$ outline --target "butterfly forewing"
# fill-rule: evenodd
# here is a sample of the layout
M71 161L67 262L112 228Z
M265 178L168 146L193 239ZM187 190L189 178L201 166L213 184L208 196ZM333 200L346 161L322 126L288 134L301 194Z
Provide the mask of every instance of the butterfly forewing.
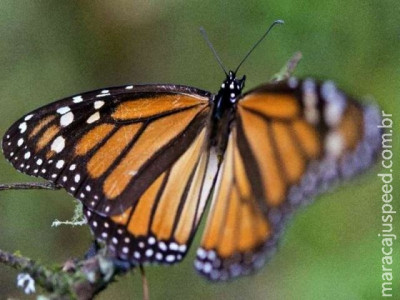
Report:
M249 273L262 266L266 256L274 250L286 219L299 205L308 201L320 192L325 190L340 179L350 177L368 167L376 158L379 148L380 131L378 127L381 118L375 106L362 105L348 97L330 82L318 84L311 79L299 82L295 78L287 82L262 86L246 94L240 100L225 156L223 169L219 177L215 195L201 246L198 250L195 265L200 273L213 280L223 280Z
M58 101L32 112L15 123L8 131L3 140L3 150L6 157L17 169L30 175L39 176L51 181L65 188L92 210L105 215L121 214L127 209L133 206L150 185L179 159L204 129L209 121L209 93L183 86L155 85L144 86L131 86L101 90L80 95Z

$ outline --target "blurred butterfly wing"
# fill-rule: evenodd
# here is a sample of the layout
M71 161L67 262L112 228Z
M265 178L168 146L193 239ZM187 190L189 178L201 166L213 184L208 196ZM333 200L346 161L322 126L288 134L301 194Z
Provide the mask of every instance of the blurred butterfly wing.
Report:
M202 274L212 280L222 280L248 273L254 265L262 265L264 258L263 251L266 241L271 235L271 227L260 208L250 186L250 182L245 171L245 162L239 151L237 129L234 128L230 136L222 165L217 180L216 187L201 246L197 251L197 256L194 267Z
M92 210L103 215L112 215L121 214L131 207L136 205L140 197L152 184L158 178L178 160L194 142L209 122L210 94L200 90L183 86L161 85L144 85L115 88L91 92L54 102L25 116L14 124L7 132L3 140L3 150L6 157L18 170L28 174L45 178L64 188Z
M311 80L299 82L293 80L257 88L243 96L238 105L236 122L233 126L226 153L223 170L219 176L216 195L213 200L211 214L208 220L201 246L198 250L195 266L200 273L212 280L222 280L250 273L262 266L267 256L274 252L280 234L286 219L301 204L306 202L341 178L348 178L368 167L376 158L380 146L379 114L375 107L362 105L350 99L330 82L320 85Z

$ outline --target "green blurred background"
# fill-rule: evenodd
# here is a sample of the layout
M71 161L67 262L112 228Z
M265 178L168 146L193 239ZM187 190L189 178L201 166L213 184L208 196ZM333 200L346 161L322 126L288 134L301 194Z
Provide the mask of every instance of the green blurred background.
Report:
M296 75L332 79L353 95L373 97L386 112L394 113L396 178L395 205L399 209L399 146L400 14L399 0L305 1L284 0L276 1L124 1L4 1L0 3L0 136L20 116L40 106L60 98L88 90L130 83L176 83L194 86L216 92L224 76L198 31L200 25L205 27L215 47L228 68L234 68L246 52L275 19L284 19L287 25L276 28L242 67L241 72L248 76L247 87L252 87L266 81L281 68L295 51L301 50L304 57L296 71ZM314 204L298 213L289 224L280 249L270 262L256 275L226 283L212 284L197 275L192 267L195 250L194 246L184 262L173 267L151 267L147 269L151 297L157 299L379 299L381 289L381 244L377 235L381 229L380 183L376 175L379 170L377 166L362 176L318 198ZM91 238L88 228L50 228L53 219L71 219L75 201L63 191L8 191L0 193L0 248L9 251L19 250L25 255L48 264L60 263L71 257L81 256L88 248ZM98 299L141 299L141 276L135 272L111 285ZM13 297L26 298L15 286L17 272L0 264L0 298ZM17 172L0 156L0 182L21 182L34 180ZM394 299L400 299L400 285L399 242L395 246ZM396 218L395 231L400 235L400 214Z

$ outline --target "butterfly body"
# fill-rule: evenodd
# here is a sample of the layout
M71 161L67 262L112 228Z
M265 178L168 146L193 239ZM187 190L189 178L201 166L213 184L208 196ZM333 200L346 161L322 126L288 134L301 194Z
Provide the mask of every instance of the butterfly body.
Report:
M222 84L220 90L213 98L211 118L212 126L210 138L210 146L216 147L217 153L221 156L224 154L227 143L227 138L231 129L231 124L235 117L238 100L241 95L245 82L245 76L241 79L237 79L234 72L230 71Z
M212 280L222 280L247 274L261 267L267 256L273 253L287 218L301 205L340 179L346 179L364 170L373 163L379 150L379 114L374 106L360 104L340 90L331 82L320 83L311 79L299 80L295 79L262 85L242 95L245 78L237 79L234 73L230 72L216 95L195 88L177 85L132 85L89 92L60 100L38 109L26 115L12 125L3 138L3 152L15 168L30 175L42 177L64 188L84 204L84 213L96 238L105 242L117 259L133 264L152 263L173 264L183 259L194 237L209 198L212 203L201 245L197 252L195 267L203 275Z

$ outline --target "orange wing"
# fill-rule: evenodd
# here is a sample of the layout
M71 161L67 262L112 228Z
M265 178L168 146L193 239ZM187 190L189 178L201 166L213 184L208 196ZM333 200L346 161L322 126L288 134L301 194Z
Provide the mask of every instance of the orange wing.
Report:
M103 217L85 208L85 214L96 237L105 242L118 258L134 264L148 262L172 264L180 261L186 253L196 231L215 180L218 164L216 160L216 156L207 150L207 131L203 129L186 151L171 167L164 170L145 192L141 196L135 204L119 215L108 217Z
M201 246L198 250L195 265L196 269L212 280L227 279L232 276L237 276L243 273L244 268L248 269L252 264L261 264L264 259L263 252L265 241L272 235L271 225L262 212L252 191L245 169L244 162L237 146L237 133L235 128L230 137L216 185L217 191L214 195Z
M233 125L221 173L218 177L216 192L201 245L197 252L195 267L202 274L211 280L223 280L252 272L262 266L266 258L274 251L285 221L299 205L306 203L314 196L328 187L341 178L348 178L369 166L374 160L379 149L379 114L375 107L362 105L350 99L329 82L319 85L310 80L297 83L292 78L290 82L264 86L256 89L243 96L238 105L236 121Z
M143 85L114 88L91 92L54 102L27 115L15 123L7 132L3 140L3 150L6 157L17 169L30 175L42 177L64 188L93 211L108 216L122 213L135 204L147 188L180 158L208 124L209 120L209 94L193 88L178 86Z

